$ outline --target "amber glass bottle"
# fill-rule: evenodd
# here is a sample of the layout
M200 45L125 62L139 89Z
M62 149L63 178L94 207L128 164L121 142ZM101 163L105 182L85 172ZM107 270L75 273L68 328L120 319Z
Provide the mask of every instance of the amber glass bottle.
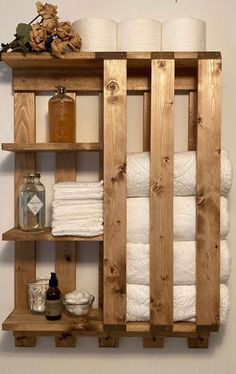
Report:
M58 85L56 94L49 100L48 108L49 118L49 142L75 142L75 127L76 129L75 120L76 122L75 115L75 102L70 96L66 95L65 87Z
M58 287L58 281L55 273L51 272L51 277L49 281L49 287L46 293L45 308L45 314L47 319L50 320L57 320L61 318L62 311L62 307L61 292Z

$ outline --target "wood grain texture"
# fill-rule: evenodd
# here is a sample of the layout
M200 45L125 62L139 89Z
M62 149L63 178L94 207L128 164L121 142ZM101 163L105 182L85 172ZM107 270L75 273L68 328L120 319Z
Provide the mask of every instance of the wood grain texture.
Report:
M150 208L150 324L152 330L171 330L173 322L173 152L173 148L174 96L174 60L152 60L152 67L151 116L151 146Z
M151 95L149 92L145 92L143 96L143 152L150 151L150 145L151 127Z
M60 290L64 294L74 291L76 288L76 242L70 242L67 241L63 242L56 242L55 247L56 252L55 259L55 270L58 278ZM76 168L77 164L76 159L76 153L57 153L56 158L56 163L55 182L76 181ZM75 337L68 335L62 339L56 336L55 343L57 347L74 347L76 343ZM69 96L76 100L76 93L68 93Z
M102 70L82 72L78 70L67 71L63 72L63 77L61 71L61 70L50 71L38 70L31 71L30 76L28 70L16 70L14 73L14 85L13 87L15 91L28 91L33 90L37 92L44 91L55 91L55 85L60 84L66 86L68 90L76 90L79 92L101 92L103 89L103 79ZM127 78L127 90L130 92L140 91L141 93L151 89L151 81L149 72L150 70L150 60L148 65L145 70L132 70ZM197 72L182 69L176 72L175 85L175 91L190 91L197 90ZM141 65L141 61L137 61L137 67Z
M27 333L21 332L16 332L14 333L15 339L15 347L35 347L36 345L36 337L27 335Z
M91 313L86 317L69 316L63 313L62 318L59 320L49 324L44 315L33 315L27 310L19 309L21 310L14 310L2 324L2 329L6 331L23 332L29 336L38 335L53 336L54 334L61 337L61 333L67 333L74 336L94 336L106 338L109 336L111 337L126 336L137 336L150 338L154 335L149 332L149 322L131 322L127 323L127 330L116 329L111 336L103 327L103 318L101 309L92 309ZM155 337L173 336L180 337L197 337L202 335L206 335L206 332L203 334L196 332L196 324L188 322L179 322L173 324L173 331L160 331Z
M204 335L199 335L196 337L189 337L187 343L188 341L188 348L208 348L209 344L209 333L208 333Z
M104 325L125 328L126 316L126 141L126 118L127 102L126 91L127 87L126 72L126 60L106 60L104 63L104 166L104 317Z
M109 336L105 336L107 337L103 337L99 338L99 347L102 348L118 348L119 346L119 337Z
M32 241L25 242L16 242L15 247L15 308L23 308L27 307L27 282L35 277L36 273L36 244ZM14 143L20 143L35 142L36 137L35 120L35 93L14 93ZM14 177L15 181L15 226L19 226L19 188L23 181L24 172L35 172L36 164L35 154L18 153L15 158L15 173ZM15 338L15 345L17 346L22 345L27 346L36 345L36 339L28 339L25 336L20 339L20 335Z
M26 241L24 242L31 241L103 241L103 235L96 236L92 237L72 236L53 236L51 233L51 227L47 227L42 230L43 231L37 232L25 232L18 228L13 228L9 230L2 234L2 240L8 240Z
M197 244L196 269L196 321L199 329L203 327L213 331L218 329L220 321L219 310L220 312L220 148L221 144L220 137L221 105L221 60L199 60L198 108L197 149L197 181L196 186L197 202L197 231L196 240Z
M147 337L143 338L143 348L164 348L164 337L159 337L153 336L151 337Z
M15 152L39 152L37 151L46 152L55 152L86 151L98 151L102 150L101 145L98 143L31 143L25 144L19 143L2 143L2 150L10 151Z
M188 109L188 150L191 151L196 151L197 137L197 115L198 117L197 110L197 92L189 92Z

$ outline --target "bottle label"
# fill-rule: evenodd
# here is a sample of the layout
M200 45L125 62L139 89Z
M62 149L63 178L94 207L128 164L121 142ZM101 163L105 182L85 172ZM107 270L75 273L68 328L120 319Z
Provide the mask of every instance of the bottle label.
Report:
M54 317L58 316L62 314L62 306L61 299L57 300L46 300L45 303L45 313L47 316Z
M36 194L32 197L32 199L28 202L27 206L31 212L35 215L40 211L44 204L42 202L38 197Z

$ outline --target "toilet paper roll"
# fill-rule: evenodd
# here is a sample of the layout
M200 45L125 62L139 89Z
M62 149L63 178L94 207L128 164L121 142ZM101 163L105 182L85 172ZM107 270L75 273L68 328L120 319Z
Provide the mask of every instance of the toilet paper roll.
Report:
M206 51L206 25L204 21L199 19L189 18L178 18L166 21L162 25L162 51Z
M144 18L134 18L132 19L127 19L123 20L118 23L118 50L123 51L160 51L161 47L161 23L156 20Z
M111 19L103 18L99 18L89 17L87 18L79 19L72 23L72 31L79 33L82 40L82 46L81 51L107 52L112 51L117 51L117 23Z

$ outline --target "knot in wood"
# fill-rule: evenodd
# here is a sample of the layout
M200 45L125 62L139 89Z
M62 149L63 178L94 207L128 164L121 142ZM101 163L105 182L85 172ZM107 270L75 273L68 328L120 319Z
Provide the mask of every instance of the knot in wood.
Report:
M151 188L152 192L155 194L156 194L160 193L161 189L161 185L159 181L155 181L157 182L154 182Z
M159 68L164 69L166 66L166 62L162 60L161 59L158 63Z
M150 306L153 311L157 311L161 309L161 304L156 302L155 301L153 297L151 297L150 300Z
M169 278L167 274L166 275L162 275L160 276L162 281L167 281Z
M126 163L125 162L119 166L118 169L118 175L121 175L126 174Z
M113 280L118 277L119 273L119 270L117 265L115 264L109 264L105 263L105 276L111 280Z
M203 121L202 117L199 116L197 119L197 123L200 127L203 123Z
M169 157L165 156L167 157L163 157L164 165L169 165L170 161Z
M67 262L71 262L71 258L70 255L66 255L64 256L66 261Z
M109 91L111 95L115 95L116 91L120 88L119 87L118 83L114 80L110 80L106 85L107 90Z
M204 204L205 200L206 200L204 196L198 195L196 199L197 203L197 205L198 207Z

